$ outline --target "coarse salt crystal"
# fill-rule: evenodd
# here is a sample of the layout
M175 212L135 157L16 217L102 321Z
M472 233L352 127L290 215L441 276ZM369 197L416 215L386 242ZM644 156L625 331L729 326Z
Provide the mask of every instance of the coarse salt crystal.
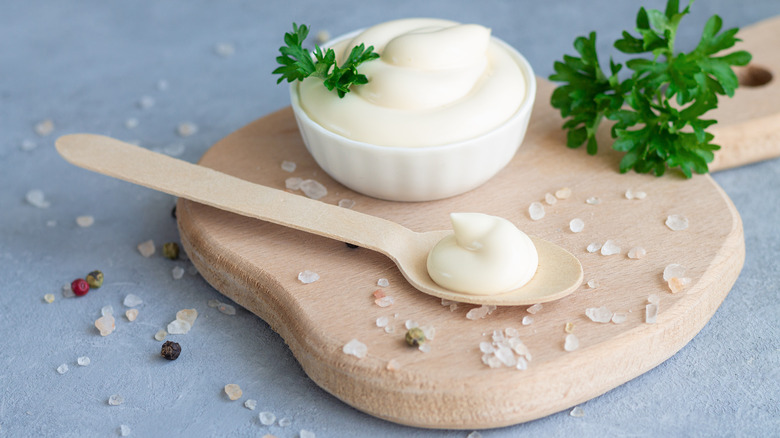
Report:
M487 354L494 353L495 349L492 343L484 341L480 342L479 347L481 352Z
M671 293L675 294L683 290L688 283L690 282L690 278L684 277L680 278L678 277L673 277L668 280L668 286Z
M550 193L546 193L545 196L545 202L549 205L553 205L557 203L557 198L553 195Z
M59 367L58 366L56 370L60 375L67 373L69 369L67 364L62 363Z
M80 216L76 218L76 222L79 227L86 228L92 226L94 223L94 218L95 217L86 215L87 216Z
M425 337L427 341L433 341L435 338L436 331L435 327L428 325L424 326L421 327L421 328Z
M141 255L145 257L150 257L154 254L156 250L154 242L151 239L138 244L137 248Z
M262 425L268 426L273 425L276 419L275 415L273 413L269 412L260 412L258 417Z
M235 401L242 397L243 392L239 385L231 383L224 386L224 391L230 400Z
M686 272L686 268L682 265L673 263L666 266L663 272L663 279L668 282L672 278L676 278L674 277L680 278L684 277Z
M236 308L233 306L229 304L224 303L220 303L217 307L218 311L219 311L224 314L229 315L235 315L236 313Z
M640 259L646 256L647 252L646 251L643 247L637 247L639 246L631 248L628 252L627 255L630 259Z
M522 357L517 358L517 364L515 368L518 370L526 370L528 366L528 360Z
M564 345L564 350L568 352L574 351L578 349L579 347L579 340L576 335L572 334L567 334L565 338Z
M111 334L115 329L115 320L113 316L109 314L101 317L96 320L94 324L99 331L101 336L107 336Z
M621 249L616 243L615 241L611 240L607 240L601 248L601 254L606 256L620 253Z
M540 202L534 202L529 205L529 210L528 208L529 215L532 220L540 220L545 216L545 212L544 207Z
M430 344L424 343L419 346L418 349L419 350L424 353L427 353L431 351L431 348Z
M390 371L395 371L399 369L400 367L400 363L395 359L391 359L387 362L386 369Z
M562 199L567 199L571 196L572 192L570 188L566 187L560 189L555 192L555 196L559 199L564 200Z
M531 314L535 314L539 312L543 307L543 304L541 303L536 303L526 309L527 312Z
M627 319L627 314L622 312L615 312L612 317L611 321L613 322L611 323L619 324L625 322Z
M385 296L375 300L375 304L383 308L388 307L394 303L394 298L391 296Z
M146 110L154 106L155 105L155 101L153 97L149 96L143 96L139 99L138 104L139 108Z
M285 187L290 190L299 190L303 181L301 178L297 177L290 177L285 180Z
M55 298L54 294L45 294L44 297L44 301L47 303L52 303L55 299Z
M590 197L586 199L586 203L590 205L597 205L601 203L601 200L597 197Z
M174 267L173 267L171 272L173 280L178 280L182 278L185 272L184 268L180 266L176 266Z
M214 50L217 55L224 58L230 57L235 54L235 48L232 44L228 43L220 43L214 46Z
M380 287L388 287L389 285L389 280L385 278L381 278L377 281L377 285Z
M72 289L70 284L67 284L62 286L62 294L64 298L70 298L75 297L75 294Z
M292 161L283 160L281 164L281 168L285 171L291 173L295 171L297 167L296 163Z
M176 319L184 321L193 326L195 321L198 317L198 313L196 309L183 309L178 311L176 315Z
M47 119L37 123L34 127L35 132L40 136L48 136L53 132L54 128L54 124L52 120Z
M593 242L588 245L586 249L589 253L594 253L598 251L602 248L602 245L601 244L597 242Z
M354 356L360 359L364 358L367 354L367 346L361 342L356 339L351 339L348 343L344 345L342 351L346 354Z
M488 315L489 309L487 305L483 305L479 307L473 308L466 313L466 318L470 320L474 320L481 319Z
M395 327L391 325L386 325L388 326L384 327L384 331L389 334L389 333L393 333L395 331Z
M120 395L118 394L114 394L110 396L108 400L108 404L112 406L116 406L120 405L125 402L124 398Z
M647 299L647 302L650 303L654 304L658 304L660 303L660 299L658 295L656 294L650 294Z
M119 432L120 436L124 437L129 436L131 432L131 428L129 426L122 424L124 425L120 425Z
M136 320L139 312L138 309L128 309L125 313L125 315L128 320L128 321L132 322Z
M301 283L305 284L309 284L319 280L320 276L315 272L308 270L304 270L298 274L298 279Z
M123 301L123 305L127 307L136 307L142 304L144 302L141 298L134 294L127 294Z
M355 203L355 201L350 199L342 199L338 201L338 206L344 208L350 209L354 207Z
M573 408L570 412L570 416L580 418L585 416L585 412L584 411L581 407L578 406Z
M197 125L191 122L181 122L177 127L177 133L182 137L187 137L197 133L198 129Z
M221 304L221 302L215 299L209 299L207 303L208 307L213 308L215 308Z
M32 189L26 193L26 200L29 204L38 208L47 208L51 205L49 201L46 200L43 191L39 189Z
M315 433L304 429L301 429L299 432L299 438L316 438Z
M645 312L645 322L649 324L656 323L657 319L658 309L658 304L651 303L646 305Z
M77 358L77 364L80 366L89 366L91 362L90 358L85 356L82 356Z
M597 280L593 279L592 279L588 281L587 284L589 288L594 289L599 287L599 283Z
M383 316L382 317L378 317L376 320L376 326L380 328L383 328L387 326L389 321L388 318L389 317Z
M104 316L113 315L113 308L111 305L107 305L101 308L101 316Z
M587 308L585 312L586 316L590 319L595 322L602 323L607 323L611 321L613 314L606 306L603 306L598 308Z
M411 320L407 320L404 325L407 330L411 330L410 329L419 327L419 324L415 321Z
M139 124L139 120L136 118L127 118L125 122L125 127L128 129L132 129L136 128Z
M625 192L625 197L630 200L636 199L637 200L641 200L646 198L646 193L642 191L638 191L634 192L633 190L629 189Z
M154 339L158 341L163 341L167 335L168 333L163 329L161 329L154 335Z
M532 324L534 320L533 317L529 316L524 316L522 320L522 325L528 325Z
M571 322L567 322L564 327L564 331L567 333L573 333L574 327L575 327L573 323Z
M36 148L37 148L37 143L31 140L27 139L23 140L19 148L23 151L30 151Z
M300 188L307 197L317 200L327 195L327 191L326 187L317 181L310 179L302 181Z
M191 330L191 325L186 321L177 319L167 324L167 333L177 335L182 334L186 334Z
M169 156L176 157L183 155L186 149L185 145L181 143L173 143L160 148L153 149L157 152L159 152Z
M279 418L278 425L281 427L287 427L291 425L291 420L287 418L281 418L280 420Z
M384 291L380 289L376 289L372 294L375 299L377 299L385 297L386 295Z
M570 221L569 226L571 231L575 233L579 233L579 232L583 231L585 225L583 220L579 219L580 218L575 218Z
M669 215L666 220L665 223L668 228L673 231L680 231L684 230L688 228L689 224L688 218L686 216L674 214L675 215Z

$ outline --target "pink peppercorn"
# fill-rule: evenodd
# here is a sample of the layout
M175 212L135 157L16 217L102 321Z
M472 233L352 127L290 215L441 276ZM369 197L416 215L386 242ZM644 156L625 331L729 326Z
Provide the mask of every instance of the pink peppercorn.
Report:
M71 289L75 295L80 296L86 295L89 291L90 287L87 281L83 279L75 279L71 284Z

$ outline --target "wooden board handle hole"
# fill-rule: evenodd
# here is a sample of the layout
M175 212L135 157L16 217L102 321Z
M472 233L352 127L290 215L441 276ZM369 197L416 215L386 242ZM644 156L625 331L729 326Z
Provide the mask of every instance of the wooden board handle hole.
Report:
M772 81L774 75L769 70L763 67L752 64L747 65L747 66L739 68L735 68L735 72L737 76L740 86L753 87L757 87L765 85Z

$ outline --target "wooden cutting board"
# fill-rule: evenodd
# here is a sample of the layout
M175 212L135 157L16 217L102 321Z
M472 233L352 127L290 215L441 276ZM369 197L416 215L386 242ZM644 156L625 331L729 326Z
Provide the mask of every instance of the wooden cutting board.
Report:
M501 307L480 320L466 318L473 305L449 306L408 286L390 259L367 250L182 200L177 209L181 240L194 264L211 285L270 324L283 338L309 377L324 389L357 409L394 422L428 428L492 428L532 420L573 406L601 394L653 368L682 348L707 323L731 288L743 265L745 250L741 220L731 201L708 175L686 180L673 174L662 178L615 172L620 156L604 149L596 158L566 147L560 118L548 104L553 85L539 78L539 89L527 137L513 161L486 185L458 197L427 203L400 203L376 200L354 193L329 178L306 152L289 107L262 118L221 140L205 154L199 164L254 182L284 190L286 177L312 178L326 185L329 194L320 201L335 204L344 198L355 202L353 209L388 219L417 231L448 229L450 211L476 211L508 218L528 233L554 242L575 254L582 262L586 279L599 282L595 288L584 285L571 296L545 305L536 315L529 314L526 307ZM778 92L777 80L764 85L740 88L735 98L718 109L717 141L724 146L714 167L723 168L780 155ZM532 355L526 370L484 365L479 342L490 342L493 332L514 328ZM780 21L776 18L743 31L744 47L754 52L754 69L780 72L774 49L779 42ZM428 353L409 346L403 341L408 320L437 330ZM662 277L663 268L672 263L683 265L692 281L683 292L672 295ZM600 306L628 315L624 323L596 323L586 317L585 309ZM585 250L591 242L603 243L612 238L621 248L620 254L607 256ZM659 311L656 323L645 323L645 307L651 294L659 295ZM361 360L341 350L353 338L367 345L367 355ZM565 325L570 322L581 346L573 352L564 351ZM689 229L673 232L664 223L673 213L689 218ZM535 200L545 203L546 217L538 221L530 220L527 207ZM572 195L550 206L544 202L545 194L569 187ZM390 308L375 305L373 292L379 288L395 299ZM318 272L320 280L304 285L296 277L303 270ZM627 257L629 248L643 246L648 254L638 261ZM584 232L571 233L568 222L577 217L585 222ZM628 189L647 193L643 201L624 197ZM280 168L282 160L298 163L291 174ZM379 317L387 317L392 334L376 325ZM386 288L376 286L380 277L390 280ZM601 200L596 206L585 202L591 196ZM753 103L772 101L761 107Z

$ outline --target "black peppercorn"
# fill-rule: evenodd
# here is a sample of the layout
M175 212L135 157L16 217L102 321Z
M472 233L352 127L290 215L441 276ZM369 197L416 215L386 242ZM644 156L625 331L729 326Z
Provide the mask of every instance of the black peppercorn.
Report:
M162 346L161 351L161 356L168 360L176 360L179 356L181 352L181 347L178 343L170 341L166 341Z

